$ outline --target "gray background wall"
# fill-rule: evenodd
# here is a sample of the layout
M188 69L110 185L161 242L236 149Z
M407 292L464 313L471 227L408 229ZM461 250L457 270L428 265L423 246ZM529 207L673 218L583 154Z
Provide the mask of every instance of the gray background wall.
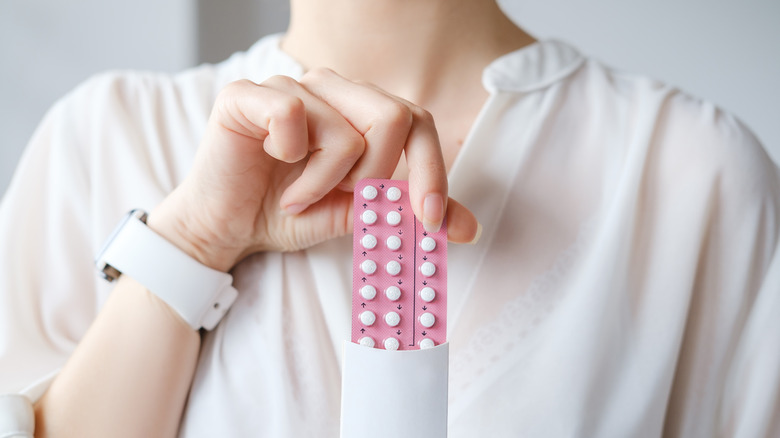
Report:
M66 3L52 0L0 0L0 194L4 192L24 145L47 108L58 98L96 71L124 68L176 71L198 63L217 61L247 46L262 35L286 28L288 9L286 0L155 1L75 0ZM780 55L780 3L776 0L589 0L503 0L502 4L512 17L537 37L562 39L571 42L587 54L619 69L647 74L717 103L744 120L767 146L776 161L780 158Z

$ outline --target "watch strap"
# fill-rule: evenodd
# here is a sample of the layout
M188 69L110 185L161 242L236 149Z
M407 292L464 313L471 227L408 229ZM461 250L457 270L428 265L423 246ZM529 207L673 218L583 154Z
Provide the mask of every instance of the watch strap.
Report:
M151 229L139 218L131 214L129 218L116 234L101 256L97 266L107 264L123 274L128 275L145 287L168 304L195 330L202 328L209 330L213 329L236 299L237 291L232 286L232 275L208 267L200 263Z

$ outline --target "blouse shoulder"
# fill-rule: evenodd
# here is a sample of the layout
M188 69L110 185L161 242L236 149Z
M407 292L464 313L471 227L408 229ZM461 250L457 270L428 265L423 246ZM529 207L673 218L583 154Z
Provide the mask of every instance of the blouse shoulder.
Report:
M780 171L765 147L748 127L731 113L708 100L696 97L676 87L646 76L622 72L604 65L590 58L572 80L586 86L600 99L613 108L617 123L646 133L645 141L649 146L648 165L656 166L665 178L689 180L689 176L694 174L724 189L723 193L739 192L738 197L771 198L775 204L780 204Z
M687 165L688 171L709 172L713 177L722 195L732 198L734 202L749 204L757 202L763 205L772 204L775 209L780 208L780 170L766 149L752 131L735 116L712 103L676 90L670 93L659 124L658 135L669 143L668 147L676 150L680 162Z

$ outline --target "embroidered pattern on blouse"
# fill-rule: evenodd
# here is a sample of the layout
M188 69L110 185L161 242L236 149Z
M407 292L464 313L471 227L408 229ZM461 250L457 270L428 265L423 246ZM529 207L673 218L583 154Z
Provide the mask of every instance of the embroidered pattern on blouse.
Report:
M546 317L550 315L558 302L562 299L564 290L561 286L581 257L593 231L593 221L589 220L582 224L574 242L557 256L551 267L533 280L525 292L505 304L497 318L492 322L483 325L475 331L467 343L451 360L450 370L449 401L455 400L486 372L490 367L499 362L513 350L524 345L528 338Z

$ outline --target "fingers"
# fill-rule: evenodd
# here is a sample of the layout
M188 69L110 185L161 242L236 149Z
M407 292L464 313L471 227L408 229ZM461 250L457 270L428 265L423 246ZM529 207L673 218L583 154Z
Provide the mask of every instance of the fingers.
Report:
M302 172L286 189L279 200L280 206L292 214L296 214L323 197L339 184L362 155L365 148L365 142L361 134L354 129L345 118L325 102L308 92L300 83L289 77L275 76L259 84L243 81L233 82L221 93L217 103L217 121L219 126L244 137L248 141L215 142L219 144L242 145L254 151L239 155L250 162L257 157L257 140L261 141L266 154L277 160L289 163L296 163L308 157ZM234 163L233 168L240 168L242 163Z
M262 142L267 153L278 160L286 162L297 162L308 154L308 130L304 104L297 96L269 87L264 87L246 80L232 82L222 90L217 98L206 136L213 140L206 143L218 145L228 144L250 149L239 155L241 158L256 154L257 139ZM230 135L230 140L222 138Z
M454 243L468 243L475 244L481 236L482 229L481 226L471 211L461 204L451 198L448 203L448 208L446 216L448 240Z
M469 242L476 233L476 221L468 210L458 204L448 210L448 195L446 168L432 114L406 100L393 96L374 86L353 82L323 68L307 73L299 82L287 77L273 77L260 84L242 81L232 84L218 103L224 115L223 126L248 138L261 141L268 156L287 163L299 163L300 167L279 200L280 207L292 214L300 213L338 187L348 191L363 177L390 178L404 153L409 170L411 208L429 232L438 231L447 214L451 238L456 242Z
M281 91L297 98L303 103L307 122L308 146L308 160L301 174L284 192L280 200L280 206L291 214L299 213L315 202L320 200L342 181L364 153L366 145L363 136L337 111L324 101L311 93L297 81L284 77L274 77L262 83L261 86ZM276 141L271 132L272 143ZM281 149L292 145L281 145Z
M415 110L414 119L405 147L405 151L409 173L410 201L415 214L421 221L427 232L436 232L440 229L447 211L448 189L446 169L433 120L430 114L422 110Z
M301 83L314 95L326 102L343 116L365 139L365 151L340 186L345 190L351 190L360 179L368 177L379 178L389 178L394 172L400 158L413 122L413 112L406 103L375 88L348 80L330 70L324 69L316 69L302 78Z
M393 173L404 150L410 170L410 201L415 214L423 223L427 231L434 232L439 230L447 210L447 187L446 170L436 129L430 113L403 99L391 95L376 87L350 81L329 70L321 69L312 72L302 79L302 83L311 92L332 106L362 134L366 141L366 148L363 155L342 183L345 188L352 189L357 181L366 177L389 178Z

